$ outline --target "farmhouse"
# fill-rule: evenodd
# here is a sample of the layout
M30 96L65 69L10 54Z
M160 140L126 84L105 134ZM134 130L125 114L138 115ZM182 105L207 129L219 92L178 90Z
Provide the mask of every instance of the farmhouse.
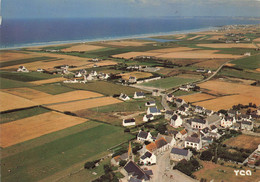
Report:
M170 122L170 124L171 126L176 128L181 126L183 122L182 118L178 115L176 115L176 114L172 116Z
M205 120L203 119L197 118L193 118L191 121L191 127L197 129L202 129L206 127L207 125Z
M156 107L149 107L147 110L147 114L150 115L148 114L157 115L161 115L161 114L160 110Z
M175 97L174 96L173 94L167 94L166 96L166 100L169 102L173 102Z
M137 79L136 77L130 76L128 80L129 83L136 83Z
M230 127L235 123L236 123L236 121L235 117L231 117L228 116L224 117L221 121L221 126L225 128L229 128Z
M187 131L184 129L179 132L178 133L176 136L176 139L184 140L187 136Z
M174 111L168 110L165 112L165 118L166 120L170 120L174 113Z
M23 66L19 66L19 69L18 67L17 72L28 72L30 71Z
M192 137L187 137L185 140L185 149L187 147L191 147L197 149L195 150L200 150L202 147L202 142L200 138Z
M149 174L148 174L142 169L132 161L129 161L121 171L122 174L128 178L128 180L136 181L141 182L145 181L149 181L151 177L150 176Z
M121 155L116 156L111 159L111 164L115 166L119 166L119 162L123 160L128 160L128 153L127 152Z
M190 91L189 87L186 85L182 85L184 86L181 86L180 85L179 90L186 91L188 91L186 92Z
M166 141L169 145L171 147L175 145L176 143L176 141L174 137L170 136L163 135L159 133L158 134L156 138L156 140L162 139L162 138L166 140Z
M134 97L132 98L137 99L145 98L145 96L144 92L135 92Z
M119 99L124 100L122 101L130 100L130 98L125 94L121 93L119 97Z
M135 123L135 119L133 118L131 119L124 119L123 122L123 126L133 126L137 123Z
M152 153L148 151L143 155L141 156L139 162L141 163L139 164L147 165L156 164L156 156Z
M160 96L160 93L158 89L154 89L152 92L152 96Z
M182 106L180 106L176 112L177 113L181 115L186 116L188 115L188 111L187 113L188 109L186 106L185 108L183 104Z
M186 103L183 99L177 98L176 100L175 98L175 102L177 106L178 107L179 107L184 104Z
M196 106L195 108L195 112L198 113L202 114L205 110L204 108L200 106Z
M146 141L152 142L153 141L152 136L150 133L151 132L147 132L140 130L137 136L137 141L143 142Z
M175 147L171 149L170 158L171 160L176 161L180 161L184 159L188 161L188 159L189 161L192 155L192 152L190 150L177 148L176 149Z
M76 78L79 78L83 76L84 75L80 73L82 72L77 72L75 75Z
M241 129L243 130L247 130L251 131L253 128L253 122L244 120L241 122Z
M211 116L214 112L211 110L206 109L205 112L206 115Z
M145 103L145 106L155 106L156 104L156 102L154 101L149 101Z
M154 120L154 118L153 114L146 114L148 115L144 115L143 120L145 122L146 122Z

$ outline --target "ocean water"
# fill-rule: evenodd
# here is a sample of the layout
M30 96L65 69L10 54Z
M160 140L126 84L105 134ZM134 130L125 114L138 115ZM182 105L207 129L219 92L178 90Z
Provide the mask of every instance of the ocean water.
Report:
M260 23L259 21L247 20L242 20L231 18L198 17L194 18L173 18L170 17L166 18L97 18L75 19L3 19L0 29L0 49L41 45L47 45L64 43L75 42L84 42L100 40L105 40L136 37L144 37L154 35L161 35L195 31L211 29L218 26L233 24L255 24Z

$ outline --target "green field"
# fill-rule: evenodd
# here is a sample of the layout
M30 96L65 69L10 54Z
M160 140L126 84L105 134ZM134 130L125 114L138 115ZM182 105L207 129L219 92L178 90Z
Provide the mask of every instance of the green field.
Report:
M17 68L21 65L21 64L34 62L39 61L44 61L57 60L57 58L52 57L48 57L44 56L42 57L38 57L30 58L15 60L11 61L1 62L0 65L1 67L5 67L9 66L18 65Z
M1 114L0 121L1 125L3 123L5 123L13 121L20 119L27 118L25 117L30 117L36 115L42 114L46 112L48 112L50 111L41 107L33 107L35 108L31 108L23 110L7 113Z
M167 89L179 86L183 84L184 84L198 80L198 79L185 78L179 77L175 76L177 77L172 77L164 78L159 80L151 81L146 83L142 83L141 85L153 87Z
M58 83L59 84L49 84L37 86L32 87L32 89L33 89L44 92L50 94L54 95L68 92L73 91L74 91L74 89L63 86Z
M29 83L18 81L12 80L4 78L0 78L0 88L3 89L13 88L24 87L29 87L34 85Z
M120 143L125 142L132 138L132 135L124 133L122 128L106 124L89 121L88 123L92 125L92 127L86 129L66 136L55 139L51 136L43 136L53 141L47 143L43 143L32 148L28 148L23 150L17 151L11 155L1 158L1 164L5 164L1 169L2 181L15 182L19 181L24 182L37 181L54 174L71 166L89 159L101 157L100 155L107 151L107 149ZM63 130L56 132L57 136L62 134ZM22 149L21 145L17 147ZM25 141L22 145L26 145ZM16 148L16 144L12 149ZM7 172L10 168L11 172ZM40 140L40 138L34 140ZM8 148L2 151L8 150Z
M236 67L244 69L254 69L252 70L259 68L260 68L260 56L259 54L257 55L251 56L236 60L232 61L231 63L235 64L235 68Z
M87 90L97 92L106 95L112 96L115 94L125 93L126 94L132 96L134 95L135 91L142 91L139 89L135 88L112 83L110 82L100 81L96 81L94 82L93 82L85 84L63 84L66 86L70 88L83 90Z
M3 78L19 81L27 82L41 80L55 78L60 76L58 75L52 75L44 73L34 72L23 73L19 72L9 72L1 71L0 73L0 77Z
M258 73L245 71L241 71L233 69L231 69L225 68L221 70L218 74L219 75L228 76L232 77L241 78L255 80L260 81L260 74Z

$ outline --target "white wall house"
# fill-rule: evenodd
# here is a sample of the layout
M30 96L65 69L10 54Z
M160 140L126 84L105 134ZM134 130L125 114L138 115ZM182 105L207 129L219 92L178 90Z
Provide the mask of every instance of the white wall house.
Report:
M137 99L145 98L145 96L144 92L135 92L134 97L132 98Z
M119 99L123 100L124 101L130 100L129 96L128 96L125 94L121 93L119 97Z
M175 147L174 146L171 150L170 157L171 160L176 161L180 161L184 159L188 161L188 159L189 161L192 155L192 152L190 150L177 148Z
M176 128L181 126L183 122L182 118L178 115L176 115L176 114L172 116L170 122L170 124L171 126Z
M230 128L235 122L236 124L236 120L235 117L231 117L228 116L224 117L221 121L221 126L225 128Z
M156 156L152 153L148 151L143 155L141 156L139 162L142 164L147 165L156 164Z
M137 123L135 123L135 119L133 118L131 119L124 119L122 124L124 125L122 126L133 126Z
M200 138L194 137L187 137L185 140L185 148L187 147L191 147L197 150L200 150L202 147L202 140Z
M161 115L161 114L160 110L156 107L150 107L147 109L147 113L148 115L151 114L155 116L157 115Z
M143 116L143 121L146 122L154 120L154 118L153 114L147 114Z
M137 136L137 141L143 142L146 141L152 142L153 141L152 136L150 132L147 132L140 130Z

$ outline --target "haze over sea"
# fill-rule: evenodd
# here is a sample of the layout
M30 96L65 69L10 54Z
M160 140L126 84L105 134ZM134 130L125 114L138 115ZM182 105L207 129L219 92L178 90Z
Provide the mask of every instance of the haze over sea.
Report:
M97 18L75 19L3 19L0 29L0 49L23 47L42 45L46 45L76 42L84 42L100 40L107 40L124 38L141 37L156 35L174 34L179 33L211 29L218 26L237 24L258 24L260 22L256 20L242 19L227 17L195 17L191 18L171 17L165 17L163 18Z

